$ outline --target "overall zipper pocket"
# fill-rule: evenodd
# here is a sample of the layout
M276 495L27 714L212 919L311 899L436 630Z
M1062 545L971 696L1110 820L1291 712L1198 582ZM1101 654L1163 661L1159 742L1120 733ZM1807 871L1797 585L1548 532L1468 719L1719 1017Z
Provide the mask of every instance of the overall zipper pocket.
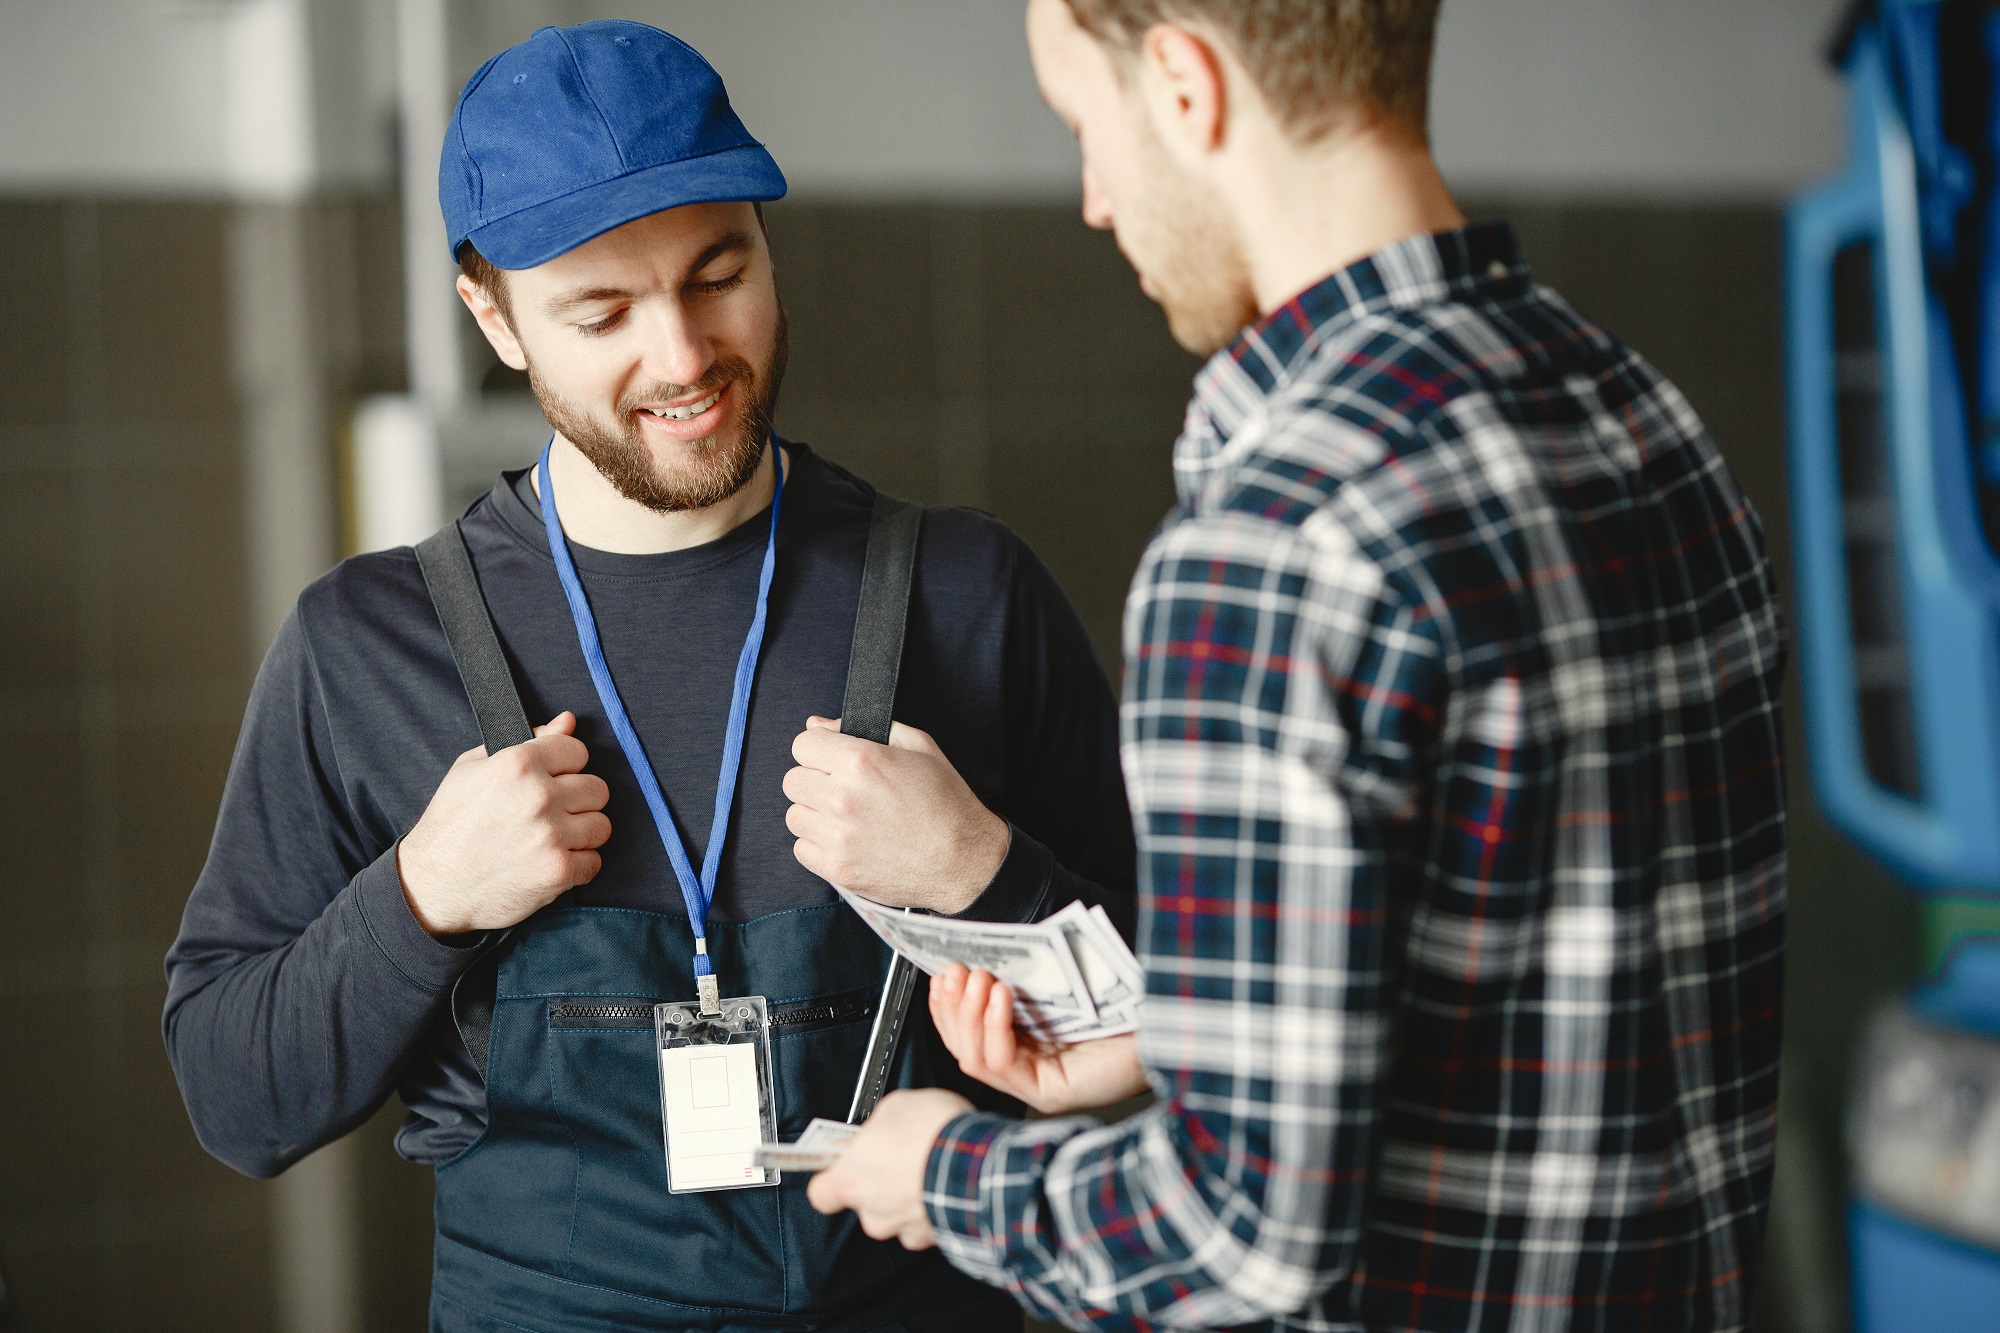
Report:
M769 1021L774 1036L805 1033L865 1019L873 1013L873 1006L864 990L855 990L826 997L769 1006Z
M553 999L549 1002L548 1023L551 1028L570 1029L640 1029L651 1030L654 1026L654 1001L622 1001L593 997Z
M569 997L550 1000L548 1010L548 1026L555 1029L653 1029L654 1002L621 1000L607 997ZM806 1033L868 1018L874 1009L865 991L855 990L828 997L770 1005L768 1011L770 1025L774 1035Z

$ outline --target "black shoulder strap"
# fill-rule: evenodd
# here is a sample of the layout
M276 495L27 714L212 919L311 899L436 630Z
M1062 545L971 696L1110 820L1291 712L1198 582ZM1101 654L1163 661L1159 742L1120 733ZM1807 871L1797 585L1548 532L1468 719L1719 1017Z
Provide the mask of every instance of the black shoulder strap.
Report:
M888 742L906 627L908 607L922 515L920 506L877 492L872 513L842 708L841 732L884 744Z
M416 547L419 564L488 754L528 741L534 735L496 634L460 529L455 520ZM497 975L497 945L507 932L498 932L476 962L459 977L451 990L450 1005L454 1023L482 1080L487 1073Z
M878 492L874 501L842 711L841 732L885 744L889 738L922 516L922 507ZM892 1075L897 1047L915 987L916 969L901 954L893 954L848 1117L850 1124L864 1121L885 1093Z
M489 754L531 739L533 733L497 637L460 529L455 520L415 548L422 573Z

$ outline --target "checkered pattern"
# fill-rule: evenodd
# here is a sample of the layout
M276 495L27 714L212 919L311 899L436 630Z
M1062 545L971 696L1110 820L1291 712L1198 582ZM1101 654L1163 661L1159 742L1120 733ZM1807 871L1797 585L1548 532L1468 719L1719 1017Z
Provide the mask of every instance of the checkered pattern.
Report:
M1246 332L1202 371L1175 459L1181 503L1145 554L1127 608L1124 758L1141 853L1141 955L1149 976L1139 1046L1159 1103L1124 1124L958 1119L932 1151L925 1194L945 1252L961 1268L1078 1327L1236 1326L1358 1330L1733 1329L1745 1327L1771 1175L1786 871L1779 712L1784 638L1758 522L1685 400L1646 363L1529 277L1504 226L1404 241L1325 280Z

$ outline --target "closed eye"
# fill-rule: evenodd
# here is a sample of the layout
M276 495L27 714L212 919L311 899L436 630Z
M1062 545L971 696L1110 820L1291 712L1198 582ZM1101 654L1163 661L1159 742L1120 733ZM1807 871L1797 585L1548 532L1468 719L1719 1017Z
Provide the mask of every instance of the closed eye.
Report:
M689 284L692 290L703 295L720 295L741 286L744 281L743 270L739 270L724 278L709 280L699 280Z
M612 312L598 320L575 325L579 332L589 336L595 336L607 333L622 321L626 311L622 308Z

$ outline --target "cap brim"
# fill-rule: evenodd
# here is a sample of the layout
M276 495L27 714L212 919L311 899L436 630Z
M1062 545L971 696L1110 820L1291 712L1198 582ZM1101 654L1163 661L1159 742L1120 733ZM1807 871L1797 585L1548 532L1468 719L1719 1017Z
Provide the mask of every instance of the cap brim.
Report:
M767 202L784 197L787 181L766 149L753 142L708 155L647 168L592 185L518 211L476 228L466 237L489 262L502 269L520 270L539 266L608 231L650 214L689 204L743 201Z

